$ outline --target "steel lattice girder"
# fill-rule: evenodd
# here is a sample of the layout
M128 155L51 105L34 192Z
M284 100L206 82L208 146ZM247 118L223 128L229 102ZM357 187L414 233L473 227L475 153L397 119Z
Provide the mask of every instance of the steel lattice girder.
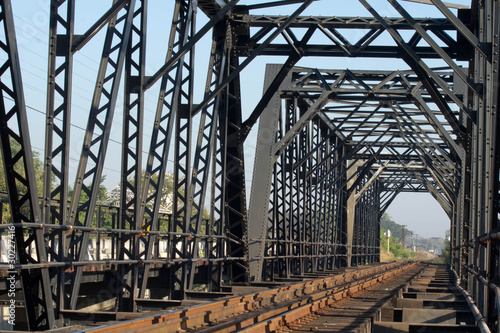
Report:
M478 238L495 230L499 225L498 215L499 211L498 201L499 159L496 146L498 142L498 131L499 83L500 79L498 59L500 48L499 32L500 28L499 16L500 10L498 2L494 1L486 1L477 4L474 8L473 14L478 20L472 32L477 36L479 44L485 46L486 55L476 50L468 68L476 73L474 78L476 82L483 85L482 95L469 95L467 101L468 106L478 111L476 122L467 122L466 127L471 134L470 147L470 157L466 161L465 181L471 181L464 184L461 201L457 202L458 207L452 230L452 242L454 250L453 261L454 268L459 272L465 288L474 296L480 310L486 317L489 325L493 325L497 317L493 303L498 300L495 291L484 285L466 269L484 272L484 276L490 281L498 278L498 241L487 246L463 247L467 242L477 244Z
M8 274L8 279L14 279L14 286L20 272L20 281L23 292L26 316L28 318L27 329L31 330L43 328L49 329L55 326L55 316L52 292L50 282L49 269L45 267L32 274L26 270L17 271L18 266L33 263L46 263L48 258L46 245L42 229L37 229L25 240L23 223L30 222L40 222L41 217L37 194L37 187L26 112L21 75L21 71L16 42L12 9L10 0L0 2L0 17L2 40L0 47L4 61L1 72L0 107L0 141L11 216L19 224L13 229L9 228L10 241L7 247L16 255L9 257ZM33 244L36 253L30 252Z
M130 0L110 21L105 40L102 59L100 64L96 88L92 102L86 134L84 140L68 217L70 225L82 225L90 227L94 216L98 189L102 174L109 138L118 92L121 76L124 65L126 52L132 28L132 23L135 6L135 0ZM65 254L76 261L84 261L86 250L88 246L89 233L81 233L73 232L70 239L66 245ZM73 273L67 274L65 282L70 281L71 293L68 300L70 309L76 309L83 266L77 266ZM88 201L80 205L80 198L82 193L88 194ZM83 223L79 221L81 213L83 217ZM91 181L86 183L86 178Z
M50 11L49 54L48 75L52 80L48 80L47 93L45 157L44 183L42 213L44 221L50 221L55 224L65 225L67 218L68 186L70 137L71 101L71 91L73 72L73 55L72 48L74 41L74 24L75 8L74 1L55 1L51 1ZM51 284L53 289L56 309L56 314L64 305L64 275L61 270L51 269ZM61 232L55 230L48 236L52 246L48 247L48 255L59 261L64 260L64 244ZM57 118L61 120L61 124L54 120ZM59 159L58 163L53 161Z
M324 248L338 246L329 239L322 243L322 253L315 252L320 248L316 234L325 222L341 228L340 212L345 208L339 203L329 201L335 198L332 194L343 194L349 207L356 207L355 216L346 212L348 219L347 263L352 264L375 260L370 247L376 246L372 236L379 234L370 227L378 225L378 214L370 214L370 209L379 210L379 192L425 191L433 194L449 215L458 190L462 148L456 144L456 136L446 119L428 105L432 100L415 74L411 71L403 72L328 70L297 68L290 71L264 112L259 127L259 136L249 217L250 223L255 227L249 234L251 275L254 280L272 279L274 274L284 277L294 274L310 273L316 270L315 259L327 256ZM277 65L268 65L267 85L271 84L280 69ZM310 213L332 203L333 207L328 215L319 217ZM440 72L439 76L446 82L453 83L453 72ZM261 210L262 205L270 207L268 215ZM262 196L264 189L269 189L270 197ZM323 196L323 190L332 190L327 198ZM375 220L366 220L366 216L376 216ZM288 242L300 244L285 247ZM287 103L282 112L282 100ZM296 257L303 258L295 265ZM393 187L394 178L399 186ZM279 262L273 263L275 256ZM335 155L339 150L343 154Z
M287 56L297 51L293 44L295 36L302 34L295 30L306 29L312 29L317 33L325 37L329 44L321 44L309 43L303 46L300 52L305 56L346 57L366 57L401 58L405 53L396 45L378 45L374 42L387 28L384 24L370 17L298 17L290 23L290 28L287 32L290 36L287 44L272 44L263 49L262 54L267 55L281 55ZM286 16L253 15L236 13L234 17L234 23L246 30L246 34L241 34L236 40L236 46L234 50L237 54L245 54L260 46L260 39L274 28L281 25L287 18ZM446 44L445 50L446 54L452 57L466 57L459 52L465 52L460 47L461 41L455 39L447 33L456 29L448 19L439 19L427 18L425 19L416 19L417 23L436 34L441 41ZM416 46L420 38L415 31L415 41L413 49L418 55L424 58L437 58L442 57L433 51L431 47L425 46ZM414 27L402 18L384 18L388 26L398 30L414 30ZM349 42L349 38L343 37L342 30L353 29L364 31L363 35L354 42ZM254 35L250 33L250 28L260 28Z
M456 136L443 117L435 116L440 112L430 110L416 90L421 86L417 80L411 85L408 78L414 74L408 73L389 72L385 73L377 72L368 73L347 71L348 77L344 76L341 70L336 75L331 71L325 71L332 76L327 77L316 71L303 71L298 70L291 73L293 80L290 91L308 100L311 105L319 93L314 94L320 87L317 81L330 86L329 104L325 104L319 112L322 119L327 121L347 144L355 147L360 140L365 146L356 151L355 156L360 155L366 159L372 154L367 148L376 149L383 148L378 159L381 164L388 160L397 163L398 159L403 159L408 162L414 161L413 169L425 170L422 155L427 156L433 163L432 168L436 169L436 175L447 181L449 177L457 177L455 169L464 149L455 144ZM286 145L288 139L293 137L292 133L276 143L275 155ZM282 88L282 97L287 98L289 88ZM296 124L297 128L305 124L306 118ZM398 83L407 81L401 88ZM298 93L301 89L305 90L303 94ZM391 89L379 89L383 87L391 87ZM453 76L449 76L451 83Z

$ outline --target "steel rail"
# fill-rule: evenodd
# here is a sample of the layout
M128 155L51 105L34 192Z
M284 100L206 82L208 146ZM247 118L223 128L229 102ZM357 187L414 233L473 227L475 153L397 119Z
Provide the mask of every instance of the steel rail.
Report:
M361 289L366 285L376 283L389 274L396 274L405 269L412 267L417 263L393 263L372 267L321 279L312 280L242 296L237 296L220 301L196 306L169 313L155 315L100 327L84 331L104 333L134 331L165 332L200 329L207 331L222 329L229 331L251 326L258 320L265 320L287 312L300 306L326 298L339 300ZM208 324L216 325L209 328ZM244 314L243 318L236 316ZM220 323L223 319L226 322Z
M248 333L269 332L275 331L285 324L290 324L305 317L312 315L322 309L330 306L345 298L347 298L376 284L416 267L416 262L402 267L367 279L356 283L347 287L343 288L331 294L316 300L309 302L298 307L281 315L275 316L268 320L260 322L245 329L240 331ZM204 332L217 332L220 330L207 330Z

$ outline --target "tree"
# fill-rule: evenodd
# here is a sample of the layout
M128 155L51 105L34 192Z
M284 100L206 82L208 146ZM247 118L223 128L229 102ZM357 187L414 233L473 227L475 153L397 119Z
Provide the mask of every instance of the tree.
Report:
M389 251L387 251L387 246L388 238L385 234L385 230L381 228L380 237L381 241L380 242L380 247L381 253L387 254L388 252L392 254L391 260L407 260L415 258L415 253L408 249L406 249L399 243L395 237L389 237Z
M174 189L173 180L173 175L167 174L165 177L162 192L160 205L159 212L163 214L172 214L173 187ZM107 204L114 206L119 206L120 201L121 183L108 192L108 199ZM131 200L133 195L132 191L127 190L127 199ZM148 196L152 195L155 190L151 185L148 191ZM154 174L152 177L156 184L157 183L158 175ZM135 183L135 178L133 177L128 179L129 182L133 184ZM143 169L141 178L144 178L145 171ZM151 203L147 205L151 210L152 206Z
M402 226L397 223L393 221L390 215L386 213L384 213L381 218L380 221L380 225L381 229L388 230L392 231L391 232L392 237L396 238L397 239L401 239L402 237Z
M172 214L173 208L174 179L173 174L166 174L163 185L160 205L159 212L163 214ZM108 204L114 206L118 206L120 199L120 190L121 184L120 184L110 191L108 195ZM203 213L203 219L208 219L210 215L206 208L204 208ZM148 191L148 196L152 195L155 190L151 185ZM129 190L127 193L128 200L132 198L133 193ZM153 179L157 184L158 174L151 175ZM179 192L183 196L185 196L185 189L181 188ZM130 177L129 182L133 184L135 183L135 179ZM182 202L178 199L179 201L177 205L180 209L182 206ZM144 178L145 171L143 169L141 178ZM152 204L150 202L149 207L152 208ZM193 214L196 214L196 211L193 211Z
M443 259L446 264L451 264L451 243L449 239L450 233L450 232L448 229L445 234L444 247L441 252L441 253L440 257Z
M97 198L97 204L100 205L108 204L109 199L108 196L108 192L107 188L103 184L106 179L106 175L103 175L100 180L99 183ZM79 197L79 202L84 202L88 201L89 198L87 194L82 190L81 189L80 199ZM71 187L69 190L69 198L72 198L73 193L73 189ZM92 183L88 186L89 190L92 186Z
M39 157L39 152L33 152L33 157L35 173L35 177L37 186L37 193L39 197L42 196L43 191L44 173L44 169L43 164ZM2 157L0 160L0 193L7 193L7 187L5 170ZM8 200L3 199L2 210L2 219L1 223L11 223L10 209L8 204ZM21 148L20 144L16 141L12 139L11 144L12 154L14 155L18 153ZM24 176L25 174L23 164L18 162L14 166L14 171ZM25 193L26 189L21 187L17 189L21 194ZM2 153L0 146L0 155L3 156Z
M37 190L38 196L41 196L43 192L44 170L42 161L40 160L38 152L33 152L33 159L34 163L35 175L37 186ZM6 176L3 162L3 158L0 158L0 192L7 192ZM17 154L20 151L21 147L18 142L12 140L11 143L12 151L13 155ZM14 169L18 174L24 175L24 169L22 163L17 163L14 165ZM0 151L1 153L1 146Z

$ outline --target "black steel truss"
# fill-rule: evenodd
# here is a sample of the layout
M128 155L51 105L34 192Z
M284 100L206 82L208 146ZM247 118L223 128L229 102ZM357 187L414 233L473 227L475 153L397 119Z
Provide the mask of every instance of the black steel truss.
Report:
M0 122L1 130L0 139L3 163L12 220L18 222L18 226L8 229L14 237L10 237L9 248L15 255L10 257L8 268L8 277L20 282L23 292L26 316L30 319L27 324L27 329L52 328L55 324L55 317L52 291L50 287L50 275L47 267L38 270L33 274L26 270L16 270L17 267L33 263L47 263L47 246L42 229L33 230L26 239L22 223L31 222L41 222L41 218L28 125L17 45L11 4L9 0L0 2L0 21L2 26L0 48L4 61L1 67L1 79ZM33 246L36 253L30 252Z
M142 195L142 159L138 157L142 153L143 141L144 93L143 85L145 78L147 12L148 0L137 1L136 8L131 8L134 12L125 60L125 76L124 80L125 92L122 149L122 164L120 188L120 210L118 225L120 229L141 230L141 219L139 215ZM135 310L135 300L139 271L138 266L121 266L116 274L116 294L117 300L115 308L118 311L128 311ZM120 234L118 260L138 259L139 245L132 234Z
M102 175L103 167L110 135L111 125L114 113L122 71L124 66L126 52L131 32L135 6L135 0L129 0L124 6L109 22L95 89L78 169L68 217L70 225L91 227L94 216L98 190ZM89 233L79 233L75 231L71 235L71 239L66 242L66 256L75 261L84 261L89 238ZM70 309L76 310L83 267L78 265L72 273L66 275L65 283L69 283L71 292L68 300ZM89 199L80 205L80 198L82 193L86 194ZM114 3L119 4L119 0Z
M378 212L381 208L381 193L423 190L432 192L450 215L451 202L456 199L457 187L460 177L460 165L455 164L462 149L454 142L457 138L444 118L438 119L439 110L431 110L432 97L427 93L419 79L413 72L391 72L305 69L298 68L291 70L265 111L259 127L259 137L263 136L257 147L256 164L249 216L257 230L249 241L251 259L257 265L256 272L262 271L262 279L269 280L275 276L288 277L292 274L301 275L325 268L317 262L331 253L339 253L347 265L354 265L376 261L378 253ZM343 233L344 241L339 244L330 238L319 241L317 236L325 234L324 224L334 226L333 234ZM453 72L437 72L443 81L453 84ZM262 192L255 189L270 186L269 202L262 198ZM269 205L269 213L266 218L259 207L264 204ZM262 172L270 160L273 166L273 173ZM288 251L283 249L288 242L292 243ZM277 70L277 66L270 66L267 71ZM280 193L289 186L284 195ZM269 74L269 83L274 76ZM340 252L337 246L344 247Z
M397 0L387 0L401 17L385 18L366 0L359 1L372 16L360 17L300 16L313 1L280 1L238 6L238 1L176 0L165 62L152 76L145 76L148 0L118 0L82 35L74 35L75 0L52 0L50 10L49 56L47 89L45 169L41 211L39 206L10 1L2 0L1 5L3 65L1 75L3 103L1 141L12 221L14 226L18 256L15 266L20 277L29 329L55 328L68 323L68 310L82 309L84 296L96 296L85 287L85 271L103 262L89 255L90 236L111 239L112 247L106 296L99 301L115 300L115 311L136 311L149 299L179 300L190 297L195 285L203 285L205 293L223 293L229 285L329 271L338 267L379 261L379 217L401 192L429 192L450 216L454 268L490 324L495 323L495 295L469 272L480 272L492 282L498 279L498 244L468 247L473 240L498 229L499 159L496 153L499 81L499 3L493 0L472 1L469 9L459 9L456 15L439 0L430 0L443 16L436 18L413 18ZM71 201L68 183L73 56L104 28L106 37ZM104 211L96 203L123 69L125 86L119 214L112 213L113 229L99 228ZM375 71L294 68L301 58L306 57L401 58L411 70ZM241 93L246 84L239 75L252 60L261 55L286 56L283 65L267 65L263 96L247 119L243 117ZM194 103L195 45L211 31L212 42L206 86L201 103ZM145 92L158 82L160 87L152 136L144 169L142 160ZM256 122L260 120L252 188L248 205L245 178L245 145ZM161 209L169 160L173 161L172 211L167 217ZM271 7L295 5L291 16L257 14ZM200 29L195 25L198 8L210 18ZM435 69L429 63L437 58L444 67ZM44 223L45 228L34 227L31 222ZM360 33L352 41L351 30ZM191 130L199 120L199 131Z

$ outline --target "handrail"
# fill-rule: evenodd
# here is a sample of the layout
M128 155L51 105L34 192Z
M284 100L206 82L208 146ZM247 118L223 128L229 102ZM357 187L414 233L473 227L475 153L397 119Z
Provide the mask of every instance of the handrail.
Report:
M476 244L481 244L487 243L493 240L500 240L500 232L490 232L477 237L453 248L453 250L458 250L462 248L471 247L472 247Z
M461 292L470 308L475 318L476 324L482 333L491 333L491 332L485 321L485 319L477 307L474 303L474 301L470 295L460 286L460 279L455 271L452 267L451 269L456 279L456 288ZM479 277L478 279L483 283L489 286L489 284L480 275L469 268L465 265L462 265L465 269L472 273L475 277ZM498 287L492 284L491 285L495 286L498 291ZM498 292L497 295L498 298Z

